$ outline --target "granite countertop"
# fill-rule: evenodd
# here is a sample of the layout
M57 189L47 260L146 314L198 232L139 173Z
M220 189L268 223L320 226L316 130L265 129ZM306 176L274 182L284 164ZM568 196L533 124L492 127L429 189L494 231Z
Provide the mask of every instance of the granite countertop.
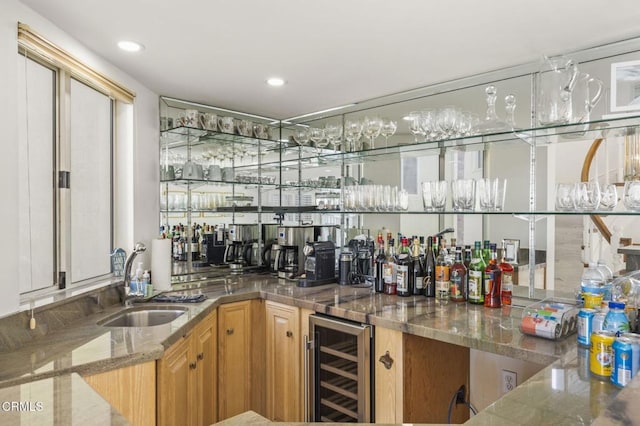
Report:
M573 424L579 419L587 423L599 416L598 421L605 421L623 402L640 396L640 382L637 376L622 392L611 385L588 377L584 350L577 347L575 335L557 342L521 334L518 327L523 306L530 301L514 296L514 306L494 309L463 303L439 304L435 299L418 296L405 298L373 293L370 288L330 285L302 289L291 283L264 275L247 275L214 280L173 285L175 291L193 294L203 293L209 297L206 301L198 304L183 304L189 311L166 325L143 328L106 328L95 323L123 308L115 305L88 316L72 326L46 334L15 350L0 353L0 388L44 378L76 373L91 374L162 357L165 349L180 338L220 304L260 297L326 314L396 330L547 366L530 379L470 420L478 424L495 423L499 424L520 423L539 424L562 423ZM520 409L528 409L526 417L518 414Z
M130 424L121 414L114 409L78 375L74 373L8 387L0 389L0 399L2 403L0 413L0 424L5 426L34 425L58 425L62 426L85 425L125 426Z

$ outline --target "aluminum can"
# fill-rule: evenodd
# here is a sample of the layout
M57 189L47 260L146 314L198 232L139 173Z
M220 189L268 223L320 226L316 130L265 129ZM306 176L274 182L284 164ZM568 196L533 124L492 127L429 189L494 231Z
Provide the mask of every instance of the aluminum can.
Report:
M632 346L633 340L626 337L617 337L612 345L613 356L612 358L611 375L610 380L615 386L622 387L626 386L631 381L633 369L633 348Z
M612 352L612 346L615 339L615 333L607 331L597 331L591 334L590 359L590 371L592 375L601 380L610 380L613 353Z
M556 339L560 336L562 329L560 324L554 320L531 316L524 316L521 323L521 331L524 333L550 339Z
M632 364L633 368L632 373L633 378L638 372L640 368L640 335L633 333L624 333L620 336L631 339L633 358Z
M592 324L593 318L596 313L595 309L584 308L579 311L577 318L577 338L578 344L584 346L589 347L591 342Z

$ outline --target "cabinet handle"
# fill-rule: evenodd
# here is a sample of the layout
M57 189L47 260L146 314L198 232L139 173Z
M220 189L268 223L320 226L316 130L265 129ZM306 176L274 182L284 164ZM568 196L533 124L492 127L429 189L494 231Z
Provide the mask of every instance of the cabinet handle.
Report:
M292 331L287 331L286 334L287 337L293 337L293 335Z
M202 352L198 354L197 357L198 360L203 360L204 358L204 352Z
M394 362L393 358L391 358L389 351L386 351L385 355L384 355L379 358L379 362L383 363L386 369L391 369L392 366Z
M189 368L192 369L196 369L197 365L196 362L191 362L193 363L189 363Z
M228 335L232 335L234 333L234 329L233 328L229 328L226 330L226 334Z

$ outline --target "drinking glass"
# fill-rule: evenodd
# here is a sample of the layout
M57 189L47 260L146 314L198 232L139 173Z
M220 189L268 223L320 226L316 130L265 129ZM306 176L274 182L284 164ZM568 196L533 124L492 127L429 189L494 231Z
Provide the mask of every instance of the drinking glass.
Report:
M556 186L556 193L555 204L556 210L561 211L571 211L574 207L573 203L574 195L574 185L566 183L557 183Z
M421 185L422 189L422 193L423 205L424 211L433 211L433 208L431 194L431 187L430 182L422 182Z
M383 118L385 119L382 119L382 125L381 129L380 134L385 137L385 147L389 146L388 145L388 139L389 137L394 135L397 129L397 122L393 120L387 118Z
M348 147L345 147L345 151L358 151L357 143L360 138L362 134L362 124L360 121L352 120L346 120L344 126L344 132L345 138L348 143Z
M497 179L484 178L477 181L477 194L479 202L479 206L481 211L491 211L495 210L496 205L497 189L498 183Z
M459 179L452 182L452 195L453 209L456 211L473 211L475 204L475 180L471 179Z
M457 108L452 106L446 106L439 110L437 118L437 123L440 131L441 131L443 138L451 138L456 136L457 130L458 120L459 122L458 112Z
M325 138L324 130L319 128L309 128L309 138L314 144L317 150L319 156L321 152L321 148L325 147L328 143Z
M379 137L382 127L382 120L378 117L365 117L363 121L363 133L369 140L369 149L374 149L374 144L375 138Z
M440 133L436 125L436 110L432 109L428 109L420 112L419 115L419 125L425 137L425 141L429 141L438 139Z
M414 135L414 142L417 143L424 139L426 134L423 127L422 121L422 117L421 112L415 111L409 113L408 119L409 123L409 128L410 132Z
M640 181L627 181L624 186L623 201L624 204L627 209L633 211L640 211Z
M341 125L336 123L327 123L325 126L324 131L327 141L327 143L333 146L334 151L337 151L337 146L341 143L340 139L343 133L343 129Z
M294 139L297 144L301 146L306 146L309 142L310 139L309 134L309 129L306 127L301 127L296 130L296 131L294 135Z
M503 211L505 202L506 194L507 178L496 178L496 189L495 206L494 211Z
M447 195L447 182L443 180L439 181L430 181L431 200L431 204L434 211L444 211L446 203Z
M398 209L402 211L407 211L408 209L409 200L408 191L404 189L401 189L398 193Z
M618 201L617 190L615 185L611 184L604 184L601 189L601 194L600 205L599 209L609 211L613 210L616 206Z
M595 210L598 208L600 201L600 190L598 182L579 182L575 184L574 193L574 206L576 210L583 211L590 211Z

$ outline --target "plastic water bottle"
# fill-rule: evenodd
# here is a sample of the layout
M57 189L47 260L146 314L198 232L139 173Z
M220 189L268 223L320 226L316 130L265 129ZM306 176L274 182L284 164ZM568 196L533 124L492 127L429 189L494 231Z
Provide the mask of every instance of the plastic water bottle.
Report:
M144 297L148 297L152 295L153 291L151 287L150 280L150 275L148 270L144 270L144 272L142 276L142 280L140 284L141 288L142 293L143 291Z
M609 301L609 310L606 315L604 320L603 327L605 330L615 332L619 335L621 333L628 333L630 330L630 326L628 318L625 312L625 305L623 302L619 302Z
M576 296L576 300L579 306L583 306L584 301L581 293L588 293L603 294L605 290L604 283L605 285L605 278L601 271L598 268L596 262L591 262L588 267L584 271L582 275L580 289Z

